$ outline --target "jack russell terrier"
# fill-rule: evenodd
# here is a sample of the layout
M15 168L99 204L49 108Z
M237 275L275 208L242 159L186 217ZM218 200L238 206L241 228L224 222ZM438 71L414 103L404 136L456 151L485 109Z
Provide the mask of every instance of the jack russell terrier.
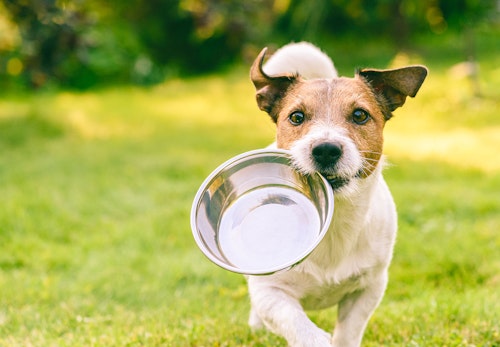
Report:
M266 49L261 52L251 67L250 76L256 90L256 97L259 108L268 113L277 126L276 147L290 150L294 166L306 175L319 171L328 181L334 190L335 206L333 220L325 237L314 251L302 262L288 271L265 276L248 276L248 283L251 308L249 323L255 329L264 327L284 337L291 346L326 346L347 347L360 345L367 322L384 295L397 227L396 209L390 192L382 176L383 160L382 154L384 125L392 116L392 111L403 105L407 96L415 97L427 74L427 69L422 66L411 66L390 70L360 69L353 78L338 77L334 65L328 56L310 43L290 43L278 50L263 66ZM323 331L310 320L304 310L325 308L338 304L338 319L332 334Z

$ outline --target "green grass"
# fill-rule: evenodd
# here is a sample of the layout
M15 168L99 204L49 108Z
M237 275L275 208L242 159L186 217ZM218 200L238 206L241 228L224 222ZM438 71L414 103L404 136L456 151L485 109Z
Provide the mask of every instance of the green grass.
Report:
M3 96L0 104L0 346L285 346L284 340L266 332L251 333L246 323L249 307L244 277L227 272L207 261L192 241L189 219L191 201L200 183L213 168L233 155L268 144L274 138L274 126L257 108L245 67L222 76L170 81L150 89L123 87L83 93L64 92ZM387 295L370 321L363 345L368 346L500 346L500 135L500 74L498 57L486 46L481 62L483 98L474 98L468 91L468 81L451 76L440 61L426 60L426 55L409 57L429 65L432 71L419 96L397 112L386 128L386 151L392 164L385 173L399 208L400 226ZM327 330L334 326L335 309L309 313L314 321Z

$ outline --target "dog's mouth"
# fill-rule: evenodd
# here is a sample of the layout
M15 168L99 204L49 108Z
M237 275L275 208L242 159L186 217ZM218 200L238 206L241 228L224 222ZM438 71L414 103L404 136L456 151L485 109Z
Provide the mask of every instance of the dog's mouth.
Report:
M361 178L362 172L362 170L360 170L352 177L347 177L329 173L320 173L329 183L334 191L339 189L347 185L352 179L357 178Z
M325 174L321 173L322 176L328 181L334 191L348 184L350 180L349 178L342 177L335 175L329 174Z

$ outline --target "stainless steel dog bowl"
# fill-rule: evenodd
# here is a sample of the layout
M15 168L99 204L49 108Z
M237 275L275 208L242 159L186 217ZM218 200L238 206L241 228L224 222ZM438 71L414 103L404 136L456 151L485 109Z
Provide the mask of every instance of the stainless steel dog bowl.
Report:
M253 275L269 274L292 267L308 256L323 238L329 226L333 213L333 194L330 185L320 174L302 175L291 166L288 151L262 149L245 153L228 160L211 173L198 190L193 203L191 213L191 226L194 238L199 248L211 261L225 269L238 273Z

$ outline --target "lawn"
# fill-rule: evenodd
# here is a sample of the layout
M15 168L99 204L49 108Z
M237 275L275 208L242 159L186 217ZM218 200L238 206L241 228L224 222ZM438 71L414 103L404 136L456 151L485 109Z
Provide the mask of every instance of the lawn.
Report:
M245 68L236 68L221 75L169 81L151 88L116 87L80 93L65 91L2 96L0 104L0 346L286 346L284 340L266 332L251 332L246 324L249 307L244 278L214 266L199 252L191 236L189 214L193 196L206 175L222 161L241 152L265 146L274 138L274 124L255 106L254 93ZM500 62L494 34L481 37L479 55L482 97L473 97L468 80L450 72L452 58L437 59L433 50L386 56L376 60L387 63L405 61L427 63L431 72L419 95L398 111L386 127L386 152L391 163L385 173L399 209L399 233L386 296L369 323L363 346L500 346ZM335 309L309 313L314 321L329 330L335 322ZM337 65L341 71L353 71L356 66Z

